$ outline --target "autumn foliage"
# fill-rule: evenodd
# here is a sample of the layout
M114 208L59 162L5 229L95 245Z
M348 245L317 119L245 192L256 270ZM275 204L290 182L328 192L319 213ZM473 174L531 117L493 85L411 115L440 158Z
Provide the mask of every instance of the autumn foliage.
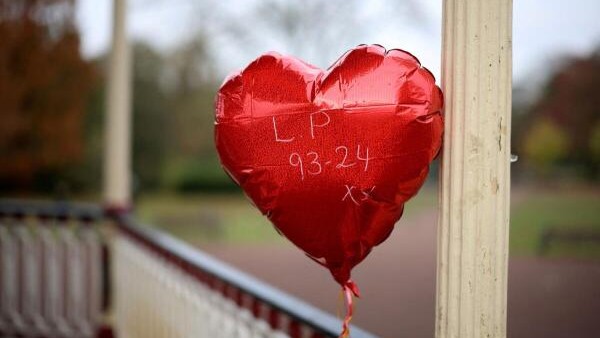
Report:
M567 169L583 178L595 180L600 179L600 170L599 149L600 111L600 48L589 55L565 59L548 80L541 94L528 110L527 114L524 119L513 121L513 127L521 132L516 135L514 142L518 152L524 155L524 160L529 163L539 171L549 172L559 167ZM524 122L525 126L516 125Z
M94 77L92 65L81 58L79 47L79 36L74 24L74 0L0 0L0 188L23 190L30 189L36 180L78 162L83 156L84 147L83 123L86 105Z

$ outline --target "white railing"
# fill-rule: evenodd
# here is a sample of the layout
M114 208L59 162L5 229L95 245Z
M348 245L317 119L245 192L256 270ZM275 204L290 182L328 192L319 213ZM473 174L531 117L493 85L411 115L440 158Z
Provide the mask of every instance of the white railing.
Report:
M118 214L115 219L120 232L112 242L114 272L116 333L126 338L181 337L299 338L338 337L342 324L340 320L260 281L158 230L137 224L132 217ZM353 338L371 338L375 336L355 327L351 330Z
M183 271L178 267L137 243L125 237L114 240L113 247L115 270L116 330L124 337L242 337L278 337L289 337L284 332L272 329L265 320L255 318L249 309L237 305L234 301L211 289ZM307 330L303 337L311 337Z
M95 337L101 318L102 270L101 238L94 224L92 214L74 216L67 213L46 212L38 208L30 208L13 203L3 203L0 208L0 336L51 337Z
M138 224L132 216L122 212L105 212L97 206L91 205L0 200L0 336L81 338L92 337L154 338L189 337L225 338L229 337L250 338L314 338L337 337L343 325L340 320L260 281L156 229ZM354 326L352 338L370 338L374 336ZM107 229L110 236L101 236L100 227ZM106 306L109 289L112 309ZM108 264L113 268L109 284Z

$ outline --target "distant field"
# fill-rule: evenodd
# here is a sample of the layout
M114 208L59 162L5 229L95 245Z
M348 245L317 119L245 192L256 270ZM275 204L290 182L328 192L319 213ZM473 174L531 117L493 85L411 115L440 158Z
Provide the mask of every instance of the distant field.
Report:
M196 243L220 241L233 242L276 242L280 237L270 224L250 202L244 195L159 195L145 196L139 200L136 212L141 220L163 229L191 243Z
M223 242L234 243L238 242L249 243L266 243L273 244L286 242L276 231L266 217L259 212L244 195L239 194L213 195L167 195L161 194L144 196L137 201L136 213L143 221L163 229L191 243L216 242ZM408 218L421 210L435 207L437 199L436 191L432 189L424 189L406 205L404 218Z
M200 244L209 242L234 243L247 243L277 245L287 242L273 228L269 222L251 203L244 195L169 195L161 194L144 196L137 203L137 214L143 221L163 229L191 243ZM555 191L515 190L511 214L510 249L511 255L538 255L542 233L550 227L566 230L600 232L600 192L575 190L571 191ZM578 243L559 240L550 245L544 256L559 257L600 259L600 243L591 241ZM437 191L433 188L425 188L412 200L407 204L404 219L408 219L417 213L435 209L437 205Z
M510 249L512 255L537 255L540 248L542 235L545 229L554 228L567 233L574 233L591 232L600 235L600 191L565 190L559 191L540 191L526 192L514 203L511 214ZM575 242L564 240L557 240L551 244L545 256L557 257L586 258L600 259L600 242L594 241Z

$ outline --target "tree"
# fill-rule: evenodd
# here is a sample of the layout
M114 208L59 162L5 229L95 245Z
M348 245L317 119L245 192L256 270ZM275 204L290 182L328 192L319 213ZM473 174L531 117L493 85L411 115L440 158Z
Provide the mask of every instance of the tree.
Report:
M569 143L566 133L560 127L550 120L537 121L526 137L524 148L526 157L529 163L542 175L548 175L553 165L566 156Z
M132 101L133 128L132 135L132 167L136 192L160 188L162 184L162 172L169 155L174 152L172 148L174 133L173 113L170 106L170 95L163 84L164 78L165 61L163 56L144 43L137 42L133 44ZM106 98L105 96L106 78L103 76L108 57L104 55L95 60L96 68L101 70L100 75L89 101L88 112L85 125L86 151L85 163L78 170L79 176L87 188L98 189L102 172L103 122Z
M597 122L594 127L591 134L590 141L590 148L592 156L592 159L596 166L596 169L600 168L600 122Z
M166 66L172 101L170 112L174 124L176 143L172 145L165 177L170 185L181 190L231 190L232 185L220 166L214 144L214 96L222 79L216 79L218 62L236 59L253 59L266 50L276 49L284 53L290 53L324 66L328 65L349 48L364 41L362 33L371 28L376 21L380 23L379 28L395 24L400 17L414 20L415 25L421 26L425 20L415 19L416 15L422 17L415 0L404 1L400 3L388 1L365 4L355 0L341 2L324 0L304 1L267 0L263 1L196 2L196 16L200 15L203 20L194 20L195 32L187 43L182 45L168 57Z
M170 120L172 116L168 104L168 98L160 83L162 75L161 71L164 66L164 61L161 55L157 53L148 46L139 43L134 46L133 53L134 58L133 67L133 170L136 184L139 188L148 189L157 189L161 184L161 177L173 129Z
M230 2L211 3L211 8L199 8L198 13L212 12L207 25L203 19L198 30L211 33L216 37L216 44L213 48L222 49L231 44L235 52L241 54L251 60L257 57L259 53L274 49L283 53L295 55L310 63L323 67L327 67L344 52L360 43L372 43L364 40L369 31L379 36L383 30L406 30L407 23L419 29L429 29L428 16L417 0L393 1L371 1L367 2L356 0L338 1L322 0L300 1L274 0L238 1L244 5Z
M74 24L74 0L0 0L0 35L2 39L0 46L0 111L2 115L0 126L0 189L29 190L39 183L48 188L53 188L50 178L60 171L79 162L83 154L83 122L87 100L94 78L93 66L81 57L79 50L79 36Z
M600 48L594 53L585 57L575 57L567 59L550 79L541 95L531 109L527 128L524 128L524 137L536 127L535 122L544 120L550 121L561 128L569 142L564 155L565 162L575 167L583 168L583 174L590 178L600 178L598 174L599 164L594 159L592 146L594 134L594 129L600 122L600 95L597 94L600 87Z
M214 146L214 96L219 86L215 78L215 73L207 45L206 39L200 34L192 41L179 47L166 58L165 68L167 73L170 104L169 109L170 123L174 131L173 138L169 145L170 151L166 163L164 179L167 186L182 191L232 190L233 185L220 166Z

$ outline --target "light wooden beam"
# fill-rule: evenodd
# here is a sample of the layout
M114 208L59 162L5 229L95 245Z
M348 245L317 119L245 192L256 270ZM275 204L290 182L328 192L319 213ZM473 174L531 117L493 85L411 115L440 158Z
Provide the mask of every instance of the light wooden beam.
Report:
M508 248L510 183L510 144L512 59L512 0L443 0L442 85L445 97L445 135L441 169L440 214L438 228L437 296L436 307L436 338L506 337Z

